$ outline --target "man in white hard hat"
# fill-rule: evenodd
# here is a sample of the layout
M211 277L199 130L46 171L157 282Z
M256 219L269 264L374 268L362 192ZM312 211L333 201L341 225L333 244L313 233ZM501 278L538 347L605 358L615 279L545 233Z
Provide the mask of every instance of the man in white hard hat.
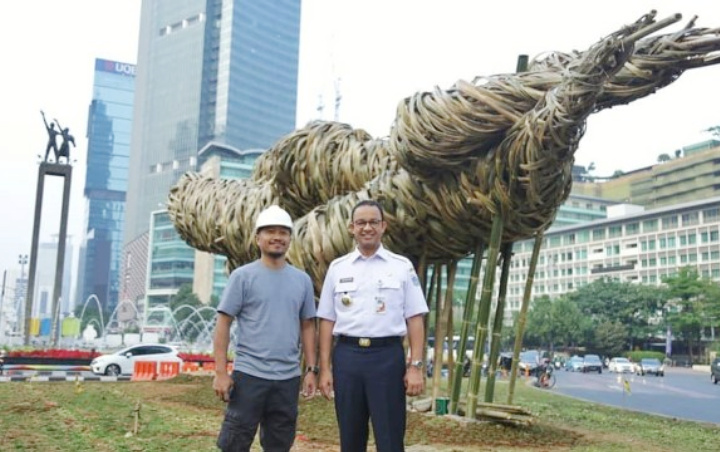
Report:
M293 223L289 213L275 204L262 211L257 218L255 228L256 239L261 255L259 259L236 269L231 273L217 310L217 319L214 337L214 352L216 371L213 386L216 394L228 404L216 445L223 451L249 451L259 425L261 446L267 451L289 451L294 441L298 408L298 396L301 384L305 397L312 397L316 390L317 366L315 349L315 307L313 287L310 277L304 272L288 264L284 258L291 240ZM235 355L232 376L227 373L227 352L230 340L230 328L233 320L237 320ZM299 339L300 337L308 366L303 371L299 365Z

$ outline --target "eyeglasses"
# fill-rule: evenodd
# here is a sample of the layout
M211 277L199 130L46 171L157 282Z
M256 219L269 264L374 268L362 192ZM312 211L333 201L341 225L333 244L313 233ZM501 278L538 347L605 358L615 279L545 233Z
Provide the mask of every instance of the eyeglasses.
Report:
M354 226L362 229L369 225L371 228L375 229L379 227L382 222L382 220L373 219L368 221L364 220L357 220L353 222Z

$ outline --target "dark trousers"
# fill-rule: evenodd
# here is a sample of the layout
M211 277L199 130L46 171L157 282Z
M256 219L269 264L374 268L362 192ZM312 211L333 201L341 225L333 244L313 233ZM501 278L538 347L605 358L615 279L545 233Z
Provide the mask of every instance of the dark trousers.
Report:
M241 452L249 451L258 428L260 425L260 442L265 452L288 452L292 446L295 437L300 383L300 377L284 380L268 380L233 371L232 376L234 384L216 445L224 452L234 451Z
M404 452L404 438L406 422L406 403L404 381L406 368L402 344L398 342L386 346L365 348L355 345L338 342L334 348L333 359L333 374L335 397L335 407L340 433L341 452L366 452L369 430L368 419L372 421L373 431L378 452Z

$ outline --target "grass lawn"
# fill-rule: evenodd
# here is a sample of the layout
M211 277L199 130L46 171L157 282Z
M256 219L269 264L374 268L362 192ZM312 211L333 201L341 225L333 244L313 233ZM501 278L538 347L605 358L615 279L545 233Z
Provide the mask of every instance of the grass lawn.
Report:
M212 451L222 417L223 404L217 400L212 390L210 377L183 375L167 382L130 382L112 383L90 382L14 382L0 383L0 451ZM720 427L631 412L583 402L526 386L520 380L516 388L516 404L528 409L536 415L532 426L515 426L486 422L461 422L452 418L409 412L406 444L409 450L422 451L611 451L645 450L662 451L717 451L720 447ZM337 440L338 436L332 403L318 397L301 402L297 441L293 451L338 451ZM505 403L507 384L498 381L495 400ZM134 409L140 402L139 431L134 436Z

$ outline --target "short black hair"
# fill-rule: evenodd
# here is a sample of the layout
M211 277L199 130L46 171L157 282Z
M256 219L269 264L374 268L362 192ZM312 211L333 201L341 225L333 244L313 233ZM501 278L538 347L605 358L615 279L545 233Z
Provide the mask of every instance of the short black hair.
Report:
M378 201L372 200L361 200L353 207L351 215L351 220L353 220L355 211L359 208L365 206L369 206L377 208L379 211L381 216L381 220L384 221L384 213L382 207Z

